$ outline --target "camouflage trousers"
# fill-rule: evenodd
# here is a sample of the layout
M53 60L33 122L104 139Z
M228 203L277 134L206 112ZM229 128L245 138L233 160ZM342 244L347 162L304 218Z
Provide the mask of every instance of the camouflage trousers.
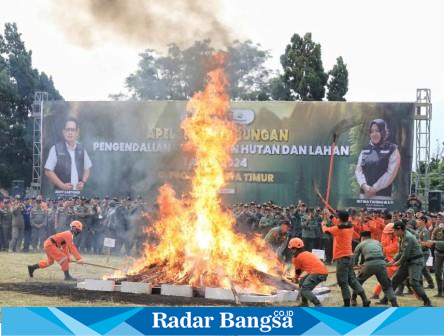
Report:
M412 288L416 293L422 300L429 300L421 284L422 275L422 271L424 267L424 261L422 257L416 259L409 262L404 263L400 265L397 271L394 275L392 279L392 284L393 288L397 288L401 284L408 278L408 280Z

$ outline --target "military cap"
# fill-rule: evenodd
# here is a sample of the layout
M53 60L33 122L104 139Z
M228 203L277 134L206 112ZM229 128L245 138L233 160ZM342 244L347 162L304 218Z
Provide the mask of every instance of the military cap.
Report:
M290 225L290 221L287 219L284 219L280 220L280 225L281 225L285 224Z

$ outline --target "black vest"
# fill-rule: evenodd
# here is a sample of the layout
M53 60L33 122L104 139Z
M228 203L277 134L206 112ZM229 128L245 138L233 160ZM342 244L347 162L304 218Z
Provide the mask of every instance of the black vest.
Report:
M55 149L56 153L57 161L54 171L60 180L65 183L71 183L71 157L68 151L67 146L65 142L60 142L55 145ZM81 181L83 177L84 167L84 149L81 144L77 143L75 148L74 155L76 165L79 181Z
M380 146L368 145L363 148L362 152L362 158L361 165L363 173L366 179L367 184L371 186L378 181L379 178L387 172L390 157L397 148L396 144L385 143ZM377 196L391 196L392 189L392 185L389 186L381 190L376 193ZM364 192L361 188L361 193L365 193Z

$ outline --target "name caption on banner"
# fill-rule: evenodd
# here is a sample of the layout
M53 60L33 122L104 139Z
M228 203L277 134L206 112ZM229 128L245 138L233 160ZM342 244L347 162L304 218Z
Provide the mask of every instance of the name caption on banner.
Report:
M262 332L268 332L275 328L293 328L292 319L293 311L276 310L270 315L258 317L259 316L235 316L234 314L227 312L220 312L220 324L219 328L234 328L238 329L253 328L258 329ZM206 328L212 328L211 322L215 320L214 316L193 316L191 312L187 312L182 316L169 316L165 313L161 312L153 312L153 328L191 328L195 329Z

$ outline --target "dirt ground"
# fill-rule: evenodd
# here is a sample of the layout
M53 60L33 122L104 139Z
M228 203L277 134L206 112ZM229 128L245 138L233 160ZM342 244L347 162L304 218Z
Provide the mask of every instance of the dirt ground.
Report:
M1 268L0 277L0 306L142 306L230 306L234 303L209 300L202 298L184 298L155 295L145 295L114 292L94 292L77 289L75 282L65 282L61 271L57 264L43 270L37 270L33 279L28 278L27 265L35 263L45 255L41 253L12 253L0 252L0 261ZM72 264L71 269L71 274L79 279L92 278L101 278L105 275L109 275L113 273L103 269L85 265L84 266ZM111 256L108 261L107 256L84 255L84 260L88 262L102 264L125 269L131 262L130 258ZM339 288L336 284L335 274L331 274L324 285L329 286L332 292L330 297L324 302L324 306L342 306L342 301ZM422 302L411 295L406 295L398 299L401 306L421 306ZM426 290L435 306L444 306L444 298L432 298L437 290ZM365 285L365 289L370 297L376 279L370 279ZM296 306L295 301L283 304L287 306ZM334 270L334 266L329 266L329 270ZM376 304L374 299L372 305Z

